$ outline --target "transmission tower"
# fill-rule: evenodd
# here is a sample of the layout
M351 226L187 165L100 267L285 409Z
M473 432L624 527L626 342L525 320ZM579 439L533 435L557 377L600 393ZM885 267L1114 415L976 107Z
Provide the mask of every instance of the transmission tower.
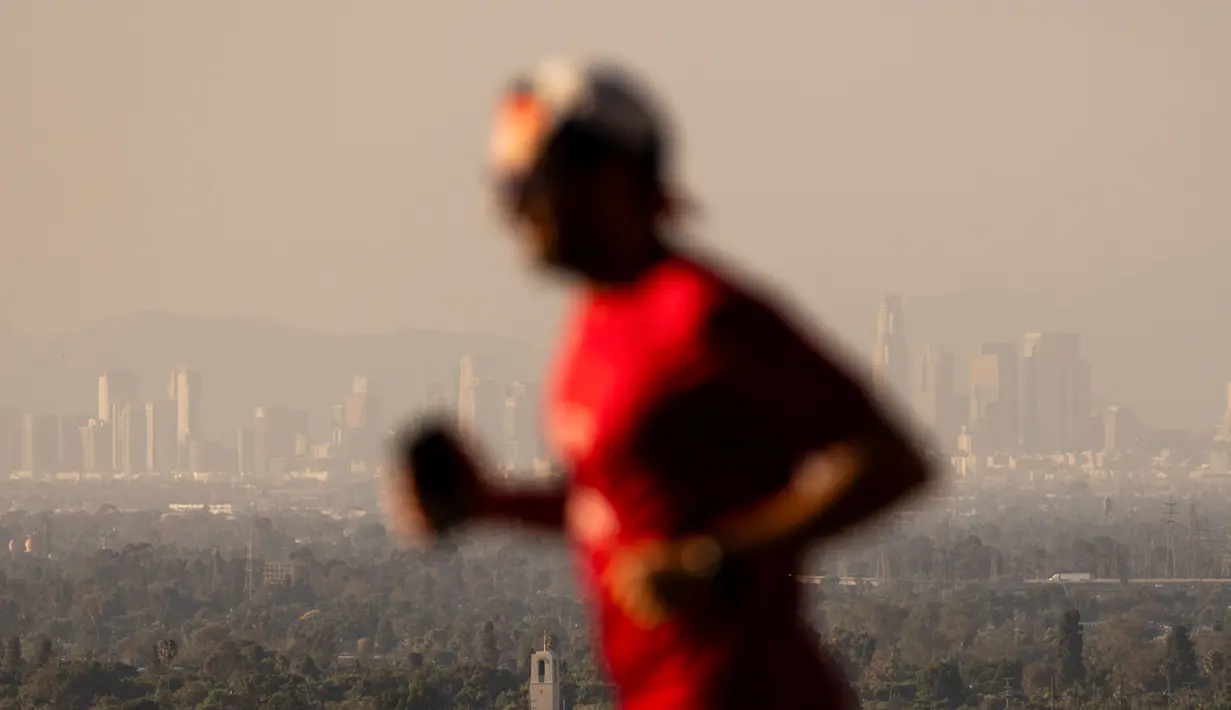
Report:
M245 580L244 593L250 597L255 593L256 589L254 563L253 541L250 534L247 549L245 567Z
M1178 524L1175 519L1177 502L1169 500L1162 503L1164 510L1164 522L1166 545L1166 551L1164 575L1168 579L1177 577L1174 541L1174 529Z
M1207 574L1202 564L1200 519L1198 515L1196 503L1191 503L1189 513L1189 565L1187 577L1192 578L1204 578Z
M938 581L948 580L947 560L945 550L946 539L935 543L933 549L932 572L932 579Z
M878 546L878 558L876 576L878 580L884 582L890 578L890 568L887 547L883 539Z
M1222 553L1222 560L1221 579L1231 579L1231 528L1227 528L1227 534Z
M211 591L216 591L219 586L219 570L221 563L220 553L218 545L212 545L211 568Z

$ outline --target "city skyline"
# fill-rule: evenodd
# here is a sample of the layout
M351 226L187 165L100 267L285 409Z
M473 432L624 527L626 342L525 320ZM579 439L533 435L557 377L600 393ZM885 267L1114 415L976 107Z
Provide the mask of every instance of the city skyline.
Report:
M443 373L459 353L468 351L493 356L535 380L550 358L545 339L529 331L507 336L432 331L404 328L377 335L336 336L267 319L180 315L151 311L141 311L57 336L34 336L0 328L0 405L13 404L36 410L67 400L85 406L80 382L117 363L128 363L145 375L188 359L216 373L225 373L224 383L215 406L231 415L248 405L240 400L244 390L265 391L278 400L318 408L326 406L325 392L311 381L325 372L340 378L350 372L369 372L396 389L425 368ZM902 296L911 313L911 336L915 343L945 343L960 359L986 341L1004 341L1029 331L1080 331L1088 358L1099 363L1091 384L1096 393L1114 393L1118 404L1131 406L1153 425L1163 427L1199 427L1223 411L1215 389L1231 377L1231 356L1203 324L1218 321L1217 304L1227 299L1216 294L1229 283L1218 275L1231 260L1231 250L1222 259L1215 253L1162 266L1094 299L1051 312L1010 299L958 293L939 298ZM862 362L875 337L875 321L867 316L882 296L864 303L861 318L849 323L797 303L801 323L807 330L821 329L833 345ZM235 342L247 342L243 367L234 366L220 348ZM965 366L958 366L958 381L966 378Z
M312 428L310 411L280 404L255 404L230 440L204 429L208 385L202 372L182 364L171 369L163 397L143 400L141 379L129 369L111 368L99 376L97 413L27 412L0 406L0 477L60 474L108 474L126 476L146 474L219 474L266 482L289 476L325 480L332 476L372 475L386 462L389 436L412 411L385 412L380 390L367 375L353 375L340 403L331 407L325 428ZM437 414L451 411L459 428L475 439L491 459L495 471L511 475L539 475L549 473L541 439L537 387L519 380L501 382L476 358L464 355L459 361L452 388L440 379L427 381L414 410Z
M70 472L231 474L254 480L372 474L383 464L386 436L416 411L451 411L460 430L482 444L497 471L513 474L549 473L537 385L524 379L493 376L492 357L464 354L455 361L452 379L428 378L419 382L419 396L386 409L389 403L367 374L354 374L340 404L331 405L325 434L311 427L312 413L282 404L250 404L251 417L236 427L232 445L205 429L205 376L187 364L172 367L163 398L145 398L142 379L129 368L109 368L98 376L96 417L91 414L39 413L0 408L0 467L27 475ZM866 365L868 381L894 406L901 405L935 453L950 458L954 476L972 476L1002 466L1001 458L1087 454L1095 467L1138 446L1148 447L1174 434L1148 428L1131 407L1094 401L1091 363L1084 355L1080 333L1026 332L1014 341L986 341L962 359L941 343L913 344L909 339L909 318L900 296L888 294L876 315L877 339ZM1196 431L1210 434L1205 466L1212 472L1225 474L1228 464L1224 443L1231 423L1231 382L1226 382L1225 412ZM965 367L965 381L956 375Z

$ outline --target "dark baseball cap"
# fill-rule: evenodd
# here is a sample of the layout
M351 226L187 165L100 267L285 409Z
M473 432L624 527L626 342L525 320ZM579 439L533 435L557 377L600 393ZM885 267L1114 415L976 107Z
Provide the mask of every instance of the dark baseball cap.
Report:
M513 212L549 164L599 162L612 156L627 161L652 185L664 217L675 219L697 212L696 204L670 183L670 162L673 158L670 125L651 91L626 70L610 62L547 61L515 77L501 97L496 113L491 148L493 174L504 202Z
M503 95L497 113L492 139L493 166L498 173L522 171L537 163L548 149L563 135L576 136L607 151L631 158L652 161L657 168L663 161L667 140L666 122L649 90L626 71L610 63L549 61L517 76Z

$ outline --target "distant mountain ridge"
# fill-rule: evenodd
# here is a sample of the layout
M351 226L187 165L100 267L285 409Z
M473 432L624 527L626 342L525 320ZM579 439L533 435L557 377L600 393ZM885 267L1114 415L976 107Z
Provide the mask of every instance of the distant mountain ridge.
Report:
M420 405L428 380L442 380L452 386L455 368L463 354L480 357L490 377L536 381L543 357L532 348L511 338L402 329L387 334L339 336L298 328L267 319L214 316L183 316L141 310L68 333L38 338L0 329L0 405L15 405L26 411L96 412L99 374L112 367L133 369L140 377L145 399L164 398L170 369L186 364L202 372L205 430L209 437L230 442L236 428L249 422L254 405L283 405L310 410L314 436L325 436L331 406L344 402L354 375L366 375L391 417Z

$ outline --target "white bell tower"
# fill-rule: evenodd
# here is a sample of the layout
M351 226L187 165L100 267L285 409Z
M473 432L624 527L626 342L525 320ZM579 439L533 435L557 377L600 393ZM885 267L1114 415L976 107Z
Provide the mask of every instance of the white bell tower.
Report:
M559 662L559 658L551 649L548 635L544 633L543 649L531 655L531 674L529 686L530 710L562 710L563 704Z

